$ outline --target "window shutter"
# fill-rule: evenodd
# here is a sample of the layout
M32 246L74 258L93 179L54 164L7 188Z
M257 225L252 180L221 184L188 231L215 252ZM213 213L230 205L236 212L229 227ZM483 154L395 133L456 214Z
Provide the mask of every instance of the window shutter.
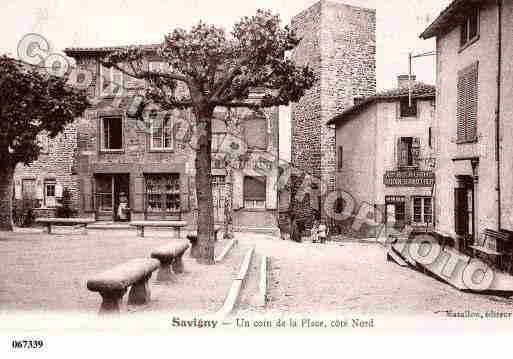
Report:
M180 188L181 186L180 193L181 191L180 200L181 204L180 202L181 211L184 212L188 212L190 211L189 190L190 189L189 182L189 175L188 177L185 173L181 173L183 174L180 174Z
M467 190L464 188L455 188L454 196L455 200L454 210L455 212L455 233L458 235L463 235L467 233L468 223L467 224L468 219L467 206Z
M477 123L478 101L478 68L477 63L471 67L468 77L467 83L468 89L467 116L467 139L472 140L476 138L477 134Z
M343 148L342 146L338 146L337 149L337 163L338 169L342 169L343 167Z
M398 167L402 167L407 165L407 148L406 144L402 141L402 138L399 138L397 144L397 149Z
M412 157L414 166L420 157L420 138L416 137L413 137L412 140Z
M477 135L477 124L478 102L478 62L462 70L458 73L457 92L458 97L457 104L457 139L460 141L471 141L476 139Z

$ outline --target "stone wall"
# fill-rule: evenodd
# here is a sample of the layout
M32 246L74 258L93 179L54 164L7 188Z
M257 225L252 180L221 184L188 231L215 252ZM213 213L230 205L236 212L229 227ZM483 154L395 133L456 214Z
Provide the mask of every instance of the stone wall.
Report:
M323 187L318 189L315 196L336 189L335 169L335 130L326 126L326 122L352 104L354 97L368 96L376 93L376 66L375 62L376 46L375 34L376 28L376 17L375 10L365 9L334 2L322 0L293 18L291 26L302 40L291 56L298 64L312 67L319 81L297 104L292 105L292 164L300 170L310 174L319 179ZM292 184L293 206L297 217L306 221L308 227L314 214L311 206L319 207L317 200L299 202L295 199L298 188L298 181Z

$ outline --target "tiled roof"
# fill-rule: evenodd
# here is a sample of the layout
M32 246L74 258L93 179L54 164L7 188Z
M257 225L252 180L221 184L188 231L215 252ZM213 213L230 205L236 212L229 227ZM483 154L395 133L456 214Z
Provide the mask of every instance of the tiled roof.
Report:
M457 26L464 19L466 10L476 5L479 5L491 0L454 0L448 7L444 9L436 19L424 31L420 36L421 38L426 39L442 34Z
M391 101L410 96L408 87L403 88L396 88L380 92L375 95L361 99L357 104L345 110L340 114L328 121L327 125L332 125L345 120L351 115L361 112L363 110L373 103L383 101ZM417 82L412 87L412 98L417 99L434 99L436 95L436 87L432 85Z
M155 50L162 46L161 44L147 44L143 45L135 45L117 46L95 47L73 47L67 48L63 51L69 56L84 54L102 53L131 48L140 48L148 50Z

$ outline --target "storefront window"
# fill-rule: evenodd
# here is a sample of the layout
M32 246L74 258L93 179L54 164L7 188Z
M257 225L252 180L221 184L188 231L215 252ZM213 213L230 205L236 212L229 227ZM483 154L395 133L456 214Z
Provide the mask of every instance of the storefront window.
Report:
M180 204L180 179L179 174L164 174L160 175L146 175L146 208L147 212L158 212L163 213L179 212L181 207Z
M417 224L427 224L432 223L432 199L429 197L413 197L413 222Z

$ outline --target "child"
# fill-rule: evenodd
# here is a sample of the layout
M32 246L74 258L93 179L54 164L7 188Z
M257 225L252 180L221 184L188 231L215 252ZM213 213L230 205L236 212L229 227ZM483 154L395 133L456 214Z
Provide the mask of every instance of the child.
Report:
M312 225L311 232L311 242L313 243L317 243L318 241L318 227L319 225L317 220L314 220Z
M324 244L326 242L328 233L328 229L326 225L321 221L317 228L317 235L320 242L320 243Z

